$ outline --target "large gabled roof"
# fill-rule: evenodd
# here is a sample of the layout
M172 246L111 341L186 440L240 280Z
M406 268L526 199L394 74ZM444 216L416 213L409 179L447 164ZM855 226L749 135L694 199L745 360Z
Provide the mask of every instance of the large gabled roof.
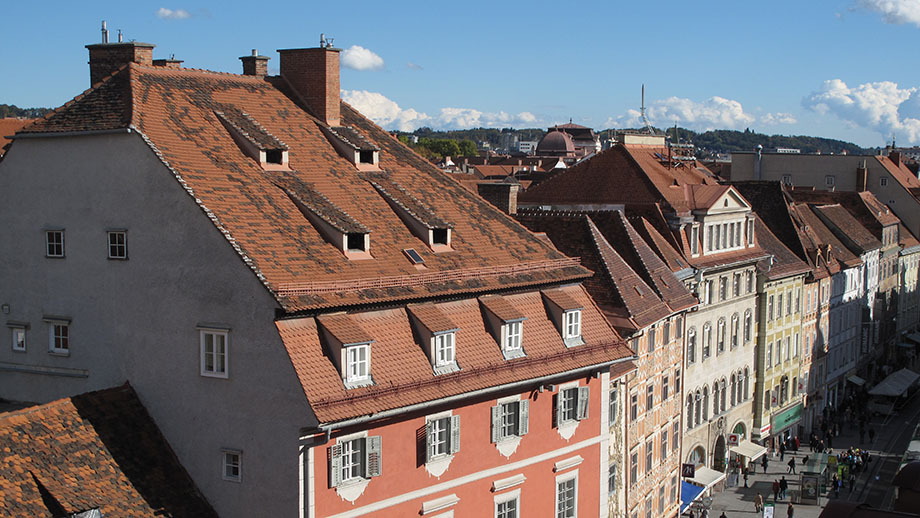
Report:
M125 129L137 131L238 253L287 311L301 311L480 292L581 279L590 273L540 241L514 221L446 175L343 102L342 125L351 128L380 150L379 164L385 176L452 226L451 251L436 253L412 233L391 204L353 164L338 154L322 128L324 124L307 113L282 79L251 76L130 64L22 132L26 134ZM336 246L329 243L302 211L289 191L278 185L283 173L267 171L241 150L217 112L245 113L248 122L287 145L291 171L284 173L328 201L329 205L369 230L371 259L351 260ZM403 252L412 247L424 258L426 270L419 270Z
M770 260L761 261L758 265L762 273L771 280L797 275L803 275L811 272L812 267L798 257L775 236L759 217L755 219L755 228L761 248L771 256Z
M0 415L0 508L4 516L59 517L97 509L105 516L144 517L178 516L213 517L218 516L197 489L131 387L125 386L84 394Z
M821 217L826 226L833 231L838 238L849 247L852 252L858 255L881 248L881 242L870 232L840 204L831 204L827 205L815 205L811 208Z

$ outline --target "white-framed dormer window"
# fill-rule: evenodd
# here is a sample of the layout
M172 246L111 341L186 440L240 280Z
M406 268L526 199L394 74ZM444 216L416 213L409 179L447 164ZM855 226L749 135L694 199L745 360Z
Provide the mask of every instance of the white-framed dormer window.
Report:
M242 452L238 450L222 450L222 469L221 471L223 480L237 482L241 482L241 470Z
M224 329L200 329L200 353L201 357L200 374L207 377L227 378L229 373L228 364L228 330Z
M510 356L516 356L522 354L522 333L523 321L511 321L505 323L501 326L502 346L504 352Z
M456 361L455 337L456 333L452 331L434 335L432 338L434 350L435 362L435 367L448 367L454 365Z
M368 383L371 378L370 372L371 356L370 343L359 343L357 344L350 344L343 347L342 352L344 359L344 375L346 385L358 386Z
M62 258L65 256L64 241L64 230L45 230L46 242L46 257L53 258Z
M69 345L70 335L70 321L48 320L49 338L49 353L67 355L70 353Z
M15 325L10 325L11 335L11 345L13 351L21 352L25 352L27 347L26 340L26 326L17 324Z
M571 341L581 339L581 310L572 310L564 312L564 317L565 341Z
M123 230L107 231L108 251L108 258L110 259L123 260L128 258L127 251L127 232Z

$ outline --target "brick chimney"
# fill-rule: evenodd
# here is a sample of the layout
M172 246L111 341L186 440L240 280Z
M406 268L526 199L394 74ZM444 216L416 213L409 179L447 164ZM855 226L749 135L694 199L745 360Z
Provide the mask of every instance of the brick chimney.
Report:
M868 171L866 161L864 161L857 167L856 174L856 188L857 192L865 192L867 188Z
M133 42L119 42L115 43L104 43L85 45L89 52L89 59L91 86L97 83L117 70L125 64L132 62L144 65L153 65L152 52L155 45L147 43Z
M182 68L181 64L183 63L183 60L179 60L172 58L167 59L156 59L151 62L155 66L174 69L178 69Z
M893 162L896 167L900 167L901 163L901 153L897 151L891 151L888 156L889 156L889 159Z
M312 114L330 126L340 126L340 80L339 75L340 49L331 47L321 36L321 46L317 48L297 49L279 49L280 59L280 74L305 102Z
M252 54L248 56L243 56L239 58L242 62L244 75L249 75L261 77L266 77L268 70L267 64L270 58L266 56L259 55L257 49L252 49Z
M517 214L517 201L520 184L516 183L480 183L477 187L478 193L481 197L507 214Z

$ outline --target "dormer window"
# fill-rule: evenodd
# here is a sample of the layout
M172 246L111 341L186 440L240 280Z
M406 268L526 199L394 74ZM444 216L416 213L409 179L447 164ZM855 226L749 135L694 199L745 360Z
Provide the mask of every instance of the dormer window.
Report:
M452 225L436 214L434 210L413 196L404 188L385 175L367 173L367 179L405 224L410 232L428 245L433 252L441 252L452 251L451 244Z
M272 164L284 164L283 159L285 151L281 149L271 149L265 151L265 162Z
M522 346L522 321L517 321L515 322L508 322L502 326L502 342L504 352L511 354L519 352Z
M317 319L320 324L321 338L332 359L338 368L346 389L351 389L373 384L372 370L372 356L371 345L374 340L368 335L364 331L352 316L343 313L323 316Z
M584 344L581 332L582 328L581 321L583 305L577 301L564 289L555 289L542 291L547 312L556 325L565 345L571 347Z
M221 110L215 110L215 114L243 153L255 160L266 170L287 170L288 158L288 146L273 135L257 121L247 113L232 107L225 107Z
M523 345L523 322L527 318L505 298L499 295L480 296L479 302L484 306L487 327L497 342L505 359L512 359L525 356Z
M346 233L346 251L353 252L355 251L360 252L367 252L368 238L368 233Z
M445 374L459 370L456 356L457 348L457 334L458 328L442 310L435 304L408 305L407 310L414 328L412 332L430 360L435 374Z
M565 340L567 341L581 338L581 310L573 310L564 312L565 318Z
M358 170L367 171L379 170L379 148L351 126L341 126L331 127L321 126L322 131L339 154L354 165Z
M359 159L360 163L365 164L376 164L375 157L375 151L369 150L360 151Z

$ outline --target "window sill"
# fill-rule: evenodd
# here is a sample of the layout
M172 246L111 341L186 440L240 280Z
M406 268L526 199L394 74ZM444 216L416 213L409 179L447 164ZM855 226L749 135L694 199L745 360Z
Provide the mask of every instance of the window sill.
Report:
M70 354L69 350L49 350L48 353L49 355L63 357L68 357L71 355ZM24 352L26 351L21 351Z
M353 381L344 381L344 385L346 389L354 389L374 385L375 383L372 377L369 377L368 379Z
M435 375L442 375L457 372L461 370L459 366L454 362L446 365L434 366L433 368Z
M501 350L505 360L509 360L514 359L525 357L526 355L522 348L510 351Z
M564 343L567 348L575 347L586 344L582 336L578 334L578 336L567 338L564 339Z
M521 436L510 436L500 439L495 445L501 455L508 458L517 450L522 438Z
M200 375L203 377L219 379L228 379L229 377L228 373L224 372L223 373L217 372L200 372Z

